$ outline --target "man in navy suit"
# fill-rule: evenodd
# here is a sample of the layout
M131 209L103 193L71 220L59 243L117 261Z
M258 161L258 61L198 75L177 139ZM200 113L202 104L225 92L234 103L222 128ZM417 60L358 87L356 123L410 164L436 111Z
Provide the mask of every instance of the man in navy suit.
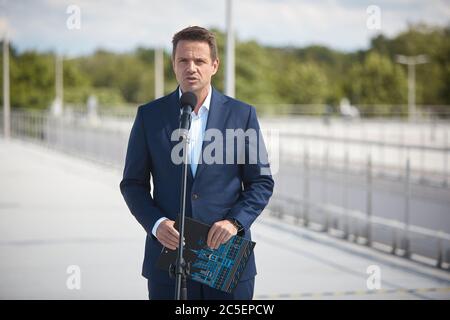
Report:
M179 98L182 92L191 91L197 96L198 103L193 110L188 153L190 167L188 171L186 215L210 225L207 241L209 248L217 248L237 234L251 240L250 227L267 204L272 194L274 185L267 159L267 154L262 137L259 133L259 126L254 107L222 94L211 86L211 78L217 72L219 65L215 35L202 27L188 27L175 34L173 38L172 65L179 87L171 94L139 107L130 135L123 176L119 187L131 212L147 233L142 275L148 279L149 299L174 299L175 280L169 277L168 272L157 268L156 263L163 246L173 251L178 248L179 233L173 226L179 212L182 165L174 156L178 141L173 133L179 128L180 106ZM193 281L187 280L188 299L252 299L256 272L255 259L252 254L233 293L226 293ZM249 132L256 132L257 142L251 141ZM153 178L153 195L149 184ZM233 143L239 140L244 143ZM222 136L224 141L219 143Z

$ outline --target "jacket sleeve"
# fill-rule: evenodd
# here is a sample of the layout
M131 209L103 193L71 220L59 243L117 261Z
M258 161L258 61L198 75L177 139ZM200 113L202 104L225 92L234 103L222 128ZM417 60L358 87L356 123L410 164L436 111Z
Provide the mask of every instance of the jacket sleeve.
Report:
M256 114L255 108L251 106L246 130L252 129L256 131L257 141L250 141L246 135L245 144L245 163L241 165L242 187L243 189L238 200L231 209L227 217L236 219L242 225L245 230L248 230L252 224L267 205L273 192L274 182L270 170L270 166L267 160L268 159L267 152L262 136Z
M150 183L152 167L151 159L147 145L142 112L143 110L141 105L138 109L134 123L132 127L129 139L122 181L120 183L120 190L130 211L145 230L149 236L155 238L152 233L152 229L157 220L164 216L163 212L156 206L155 202L150 193L151 189Z

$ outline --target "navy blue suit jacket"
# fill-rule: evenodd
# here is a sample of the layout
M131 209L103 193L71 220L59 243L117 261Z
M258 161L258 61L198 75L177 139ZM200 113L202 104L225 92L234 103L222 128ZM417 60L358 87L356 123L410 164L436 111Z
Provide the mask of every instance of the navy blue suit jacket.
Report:
M156 221L164 216L174 221L179 213L182 165L174 164L171 158L171 150L179 141L171 141L172 132L179 128L180 105L178 89L171 94L139 107L130 135L122 181L120 185L121 192L131 212L147 233L142 275L152 282L163 284L172 284L173 280L169 278L168 273L157 268L156 263L163 246L153 235L151 231ZM247 239L251 239L250 227L267 204L272 194L274 182L270 174L261 174L261 168L269 166L258 159L257 163L225 164L199 164L195 176L188 170L186 215L211 225L215 222L229 218L236 218L245 229L241 234ZM225 129L260 130L254 107L224 95L213 88L206 130L213 128L220 130L225 135ZM256 275L256 267L253 253L242 275L241 281L249 279ZM245 145L246 158L248 158L249 145L247 139ZM153 179L153 198L150 193L150 179ZM203 150L211 141L204 140ZM266 152L263 141L259 146ZM223 148L227 145L224 141Z

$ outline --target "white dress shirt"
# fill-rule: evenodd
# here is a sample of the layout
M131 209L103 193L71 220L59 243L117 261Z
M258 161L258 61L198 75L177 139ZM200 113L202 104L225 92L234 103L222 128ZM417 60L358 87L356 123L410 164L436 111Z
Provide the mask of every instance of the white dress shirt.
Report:
M206 128L211 99L212 88L210 85L208 94L197 114L193 110L190 117L192 117L191 126L189 132L188 159L193 177L195 177L196 172L200 158L204 136ZM162 216L155 224L152 229L152 233L156 238L156 231L160 223L168 218ZM179 88L179 98L182 95L181 88Z

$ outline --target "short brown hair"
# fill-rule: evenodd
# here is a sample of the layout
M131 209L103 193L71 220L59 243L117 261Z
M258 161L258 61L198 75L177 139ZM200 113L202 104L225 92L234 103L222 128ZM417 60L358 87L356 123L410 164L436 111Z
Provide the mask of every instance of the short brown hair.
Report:
M215 35L207 29L197 26L190 26L176 33L173 37L172 42L173 46L172 53L172 59L174 59L177 45L179 41L184 40L195 41L199 41L208 43L210 49L210 53L212 61L214 61L217 59L218 55L217 45Z

